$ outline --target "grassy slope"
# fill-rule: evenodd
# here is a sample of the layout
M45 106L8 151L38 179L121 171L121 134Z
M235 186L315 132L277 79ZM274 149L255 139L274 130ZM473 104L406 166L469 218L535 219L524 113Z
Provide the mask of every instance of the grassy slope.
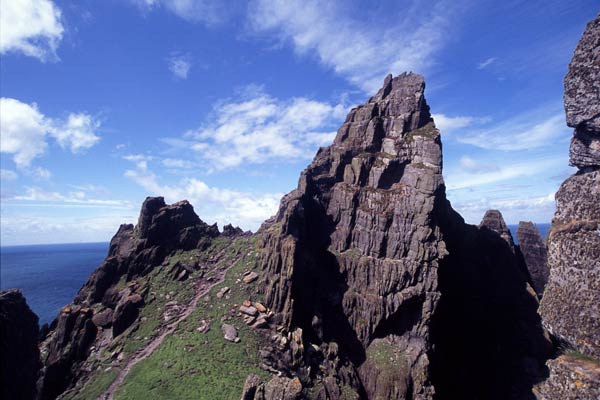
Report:
M151 295L147 297L145 306L141 311L138 324L134 324L106 348L97 359L90 362L90 368L95 372L81 385L66 393L63 398L71 400L95 399L109 387L120 369L134 352L148 343L158 334L157 329L163 321L164 304L175 299L181 304L187 304L193 297L192 282L199 277L197 271L186 282L177 282L167 275L170 265L196 256L201 262L210 262L217 254L223 257L220 265L236 264L228 271L224 282L211 290L209 302L199 301L197 309L186 321L182 322L173 336L167 338L152 356L137 365L126 378L123 388L117 394L116 399L139 399L150 393L156 398L197 399L214 399L236 397L240 395L246 376L252 372L265 375L263 371L258 369L257 351L259 338L257 334L245 326L237 316L231 319L239 329L240 343L235 344L224 341L220 332L220 318L245 298L250 298L255 290L255 283L248 285L235 282L243 272L256 266L256 238L241 237L234 241L218 238L203 252L194 251L182 252L170 257L168 267L158 267L146 277L137 279L141 286L149 284L149 292L156 294L153 301ZM195 331L201 319L211 320L211 330L204 334ZM223 285L231 288L229 299L217 299L215 294ZM124 359L118 363L113 359L119 352L123 352Z
M119 400L138 399L148 396L156 398L183 399L228 399L240 397L245 379L250 372L265 376L264 372L258 368L258 349L260 345L260 338L258 334L247 327L237 315L237 308L244 298L251 298L255 292L255 283L245 284L240 281L244 272L256 266L255 238L241 238L226 249L226 258L222 262L234 262L235 264L228 272L224 282L214 287L210 292L209 301L201 300L195 312L186 320L182 322L176 332L167 338L163 343L151 356L134 367L114 397ZM233 323L237 328L241 342L236 344L225 341L220 329L222 316L228 316L227 323ZM206 334L195 331L202 319L210 321L211 328ZM217 299L215 293L224 286L228 286L232 289L225 298ZM214 253L222 250L223 243L217 242L209 252Z

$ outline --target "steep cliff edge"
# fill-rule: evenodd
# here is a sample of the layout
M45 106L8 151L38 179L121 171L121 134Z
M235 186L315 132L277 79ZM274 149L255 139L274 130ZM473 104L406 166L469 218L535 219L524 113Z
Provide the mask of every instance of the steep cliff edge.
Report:
M35 399L37 374L41 366L38 347L38 318L29 307L21 292L17 290L0 291L0 398L4 399L25 400Z
M544 325L561 343L567 354L549 362L550 378L537 388L539 399L563 398L597 399L600 395L600 255L600 14L595 19L588 24L576 48L564 82L565 91L564 100L568 126L575 128L570 149L570 163L578 168L578 172L565 181L556 194L557 207L553 220L548 242L550 275L540 307Z

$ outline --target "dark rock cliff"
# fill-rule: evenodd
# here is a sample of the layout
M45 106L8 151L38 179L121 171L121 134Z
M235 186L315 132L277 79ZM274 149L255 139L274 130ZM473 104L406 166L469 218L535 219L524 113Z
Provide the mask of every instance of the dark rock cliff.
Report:
M537 301L522 265L516 255L512 238L499 212L488 212L480 228L467 225L446 200L442 174L441 142L424 97L424 81L420 75L404 74L395 78L387 77L381 90L365 104L350 111L331 146L319 150L312 163L301 175L297 189L284 197L277 215L260 228L264 243L265 292L266 300L289 331L299 331L305 347L339 348L339 357L350 361L335 372L306 361L293 371L309 387L316 381L328 382L323 388L316 387L317 398L336 398L334 388L351 386L362 398L432 398L436 392L438 398L521 398L541 376L541 370L550 348L536 313Z
M548 262L548 251L545 242L534 223L521 221L518 226L516 233L518 242L518 247L523 257L532 281L532 286L540 299L543 295L545 286L548 280L549 273Z
M102 332L111 332L113 338L118 336L135 321L148 293L132 281L137 277L146 274L162 263L166 256L175 251L205 247L219 232L216 225L210 226L201 221L187 200L167 206L162 197L148 198L143 203L137 225L121 225L111 241L107 257L81 289L71 305L64 306L40 346L43 364L42 373L38 383L40 399L53 399L87 373L80 367L90 354L90 348ZM123 280L128 283L126 287L116 288L116 284Z
M31 310L27 304L25 299L19 290L9 290L0 292L0 399L27 400L34 399L36 395L36 386L37 374L41 366L38 347L38 318Z
M600 14L588 24L576 48L564 81L565 93L564 97L567 125L575 129L570 149L570 163L579 170L564 182L556 194L557 208L553 219L548 241L550 274L540 306L540 311L544 324L560 343L563 354L548 362L549 378L535 389L539 399L600 399L600 188Z

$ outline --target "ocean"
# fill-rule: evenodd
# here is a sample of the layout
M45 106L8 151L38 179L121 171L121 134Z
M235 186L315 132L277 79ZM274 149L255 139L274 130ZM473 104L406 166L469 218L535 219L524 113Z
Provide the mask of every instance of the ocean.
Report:
M71 302L79 290L88 279L92 272L97 268L107 255L109 243L80 243L76 244L67 244L10 246L0 247L0 290L18 288L22 290L30 307L38 316L40 320L40 325L51 322L63 306Z

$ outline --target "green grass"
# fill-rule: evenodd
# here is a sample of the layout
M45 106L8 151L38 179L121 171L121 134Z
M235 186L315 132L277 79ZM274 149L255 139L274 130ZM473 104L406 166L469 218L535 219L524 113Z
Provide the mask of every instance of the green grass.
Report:
M63 399L66 400L79 400L95 399L104 393L117 376L119 369L113 368L109 371L102 371L95 374L93 379L90 379L81 392L75 393L66 393Z
M261 301L256 297L256 282L248 285L235 280L241 280L244 271L256 267L256 238L239 238L232 243L228 240L218 240L202 255L207 259L222 250L226 251L224 263L235 263L228 272L224 282L211 289L209 301L200 300L198 307L162 344L151 356L136 365L130 372L114 398L120 400L139 399L145 397L179 399L234 399L240 396L246 378L251 372L267 378L268 374L258 368L261 336L244 324L241 318L237 316L237 309L243 300L247 298L256 301ZM229 316L227 322L237 326L240 343L229 343L222 338L220 318L225 315ZM205 334L195 331L202 319L210 321L211 329ZM226 297L217 300L215 293L224 286L232 288Z

